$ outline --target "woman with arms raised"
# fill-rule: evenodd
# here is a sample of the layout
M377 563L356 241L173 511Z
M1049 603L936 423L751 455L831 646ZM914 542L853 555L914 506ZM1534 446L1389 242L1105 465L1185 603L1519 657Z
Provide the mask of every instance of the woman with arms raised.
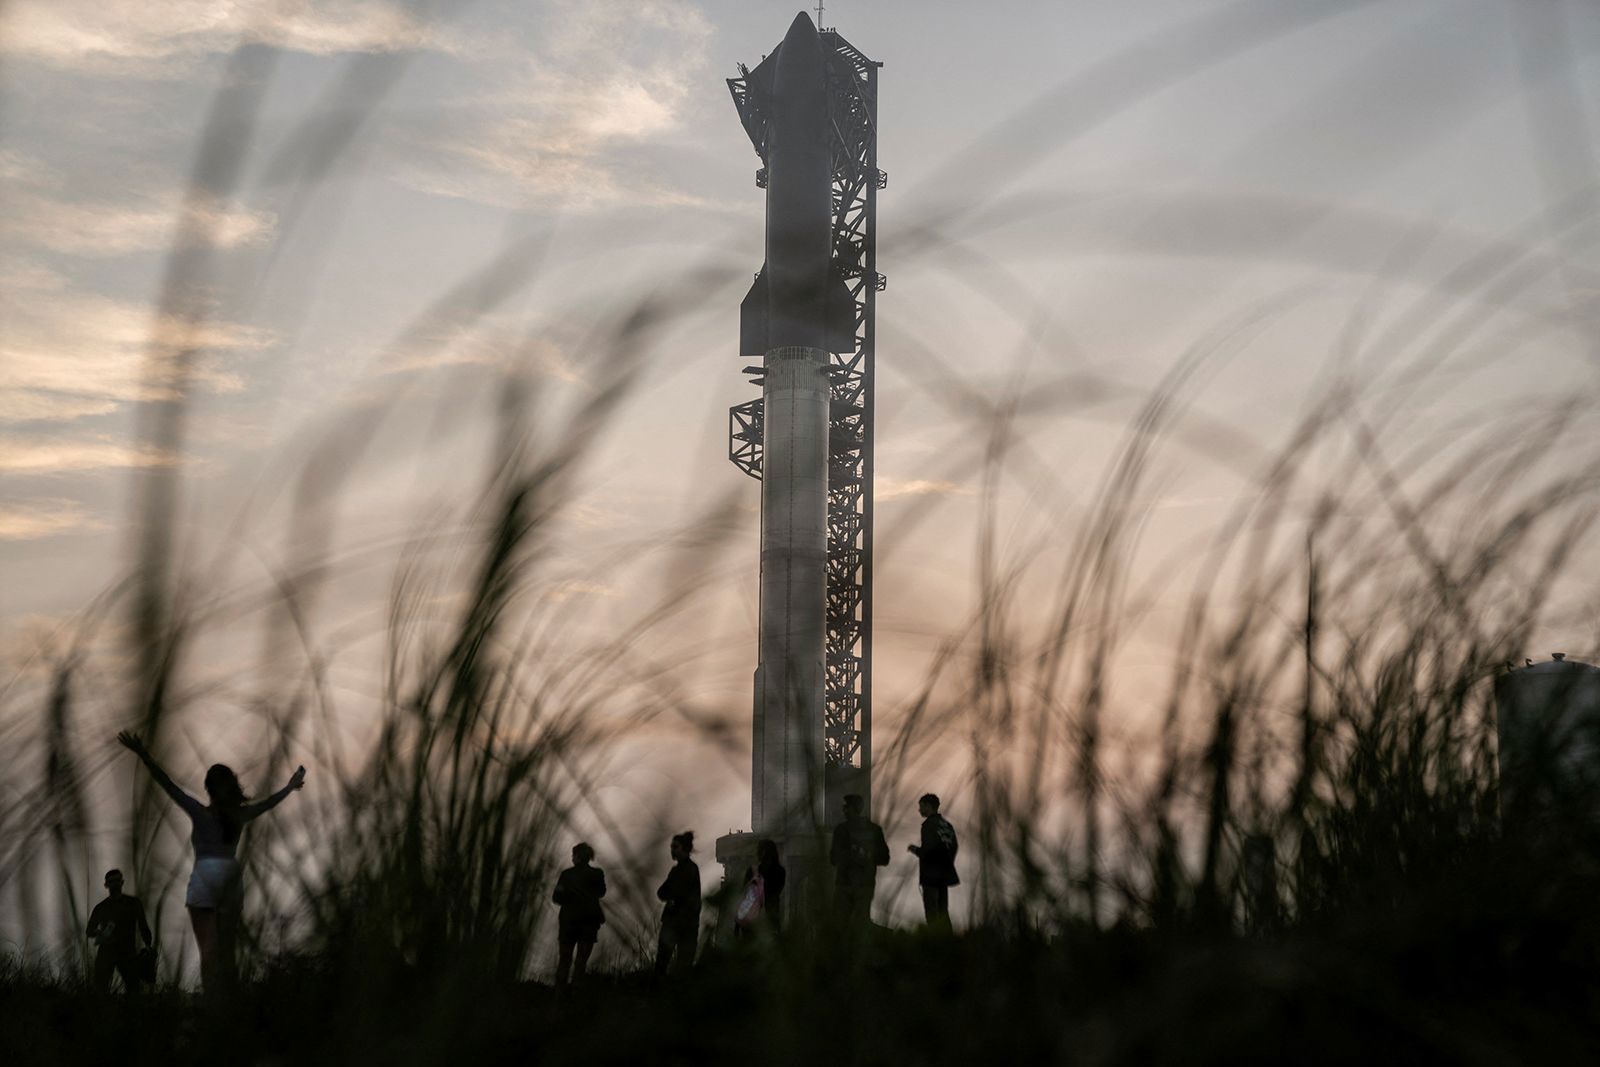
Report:
M203 988L210 992L233 978L233 933L242 902L239 871L235 850L246 823L271 809L304 784L305 767L298 767L283 788L261 801L247 802L236 774L224 764L211 765L203 781L210 803L205 805L179 788L154 760L138 736L122 731L116 739L140 757L156 781L191 820L195 863L185 899L199 952Z

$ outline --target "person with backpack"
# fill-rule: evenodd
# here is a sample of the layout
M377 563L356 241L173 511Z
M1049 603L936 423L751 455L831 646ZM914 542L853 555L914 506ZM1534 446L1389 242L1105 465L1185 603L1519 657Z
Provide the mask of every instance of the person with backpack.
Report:
M109 992L114 971L122 976L126 993L138 994L145 978L135 935L141 936L147 948L153 944L153 934L146 920L142 905L138 899L123 892L124 879L121 870L113 869L105 873L104 884L109 896L96 905L89 917L86 933L97 945L93 976L94 988L101 993Z
M558 963L555 982L558 989L565 988L570 981L581 982L586 974L587 964L605 919L600 900L607 894L603 870L591 865L596 852L587 842L580 842L571 849L573 865L561 872L554 887L553 901L558 907Z
M923 818L920 844L908 845L908 850L919 858L919 883L924 904L926 925L947 933L952 929L948 912L948 888L960 884L954 863L959 848L953 825L939 813L940 798L932 792L919 798L918 809Z
M764 899L761 912L765 925L775 933L782 929L782 898L786 883L787 871L780 861L777 845L771 839L764 839L758 842L756 876L761 879Z
M740 899L735 916L735 937L746 936L763 927L775 934L782 929L782 896L786 883L787 871L780 861L776 843L769 839L761 839L757 846L757 864L747 871L744 891Z
M851 793L843 798L844 821L834 828L830 851L830 862L835 870L835 909L846 930L852 932L862 931L870 922L870 912L875 889L877 868L889 864L890 854L882 829L867 818L862 797Z

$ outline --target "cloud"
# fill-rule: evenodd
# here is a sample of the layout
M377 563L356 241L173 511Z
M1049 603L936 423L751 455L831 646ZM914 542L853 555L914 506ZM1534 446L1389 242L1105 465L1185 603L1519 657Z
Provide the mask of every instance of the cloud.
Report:
M589 209L624 199L641 204L699 204L701 200L664 182L646 165L629 166L627 151L677 132L685 107L704 80L713 28L696 5L679 0L563 0L550 6L545 21L548 28L531 54L501 59L520 63L521 70L505 85L472 98L468 111L484 118L464 126L418 131L419 147L398 178L421 191L507 207L554 202L569 210Z
M0 19L0 52L62 67L171 77L176 69L171 61L233 50L238 44L252 42L315 55L394 52L448 47L447 38L424 19L392 0L81 0L9 0Z
M937 495L970 495L973 490L953 482L942 480L915 479L902 481L889 476L879 475L875 478L874 499L880 502L906 497L915 497Z
M156 318L148 305L68 290L60 276L38 268L23 267L0 277L0 317L7 326L0 338L0 416L10 419L63 420L107 413L127 401L173 398L180 353L195 352L186 369L188 386L217 393L241 390L243 381L222 362L225 354L262 349L273 342L269 333L226 321L185 322Z
M104 203L68 203L14 190L2 231L7 238L60 253L94 257L112 256L173 247L178 213L177 205L124 205ZM228 248L257 243L271 235L277 220L270 212L212 209L197 213L200 226L216 247Z
M7 390L0 385L0 421L9 422L48 421L67 421L88 417L109 414L120 406L118 401L102 397L86 397L70 394L22 389Z
M0 472L23 474L48 474L106 469L146 468L172 465L175 457L151 448L124 444L103 435L76 439L31 438L0 435Z
M561 346L548 337L530 335L525 331L498 324L487 324L436 331L429 336L390 354L384 370L390 373L411 372L445 367L484 366L521 374L534 374L576 385L587 384L587 380Z
M74 202L61 197L62 179L42 162L14 152L0 152L0 172L8 209L0 220L0 236L8 242L75 256L104 257L172 248L179 235L176 224L183 209L181 188L174 183L159 195L134 196L118 202L86 200ZM210 246L232 248L264 242L274 231L277 220L271 212L217 206L187 208L198 224L187 232L203 233Z
M85 532L106 529L109 525L76 502L66 500L47 499L28 502L0 504L0 541L34 540L66 533Z
M554 602L585 598L614 599L621 597L621 590L616 586L606 583L577 579L569 579L559 583L545 593L545 598Z

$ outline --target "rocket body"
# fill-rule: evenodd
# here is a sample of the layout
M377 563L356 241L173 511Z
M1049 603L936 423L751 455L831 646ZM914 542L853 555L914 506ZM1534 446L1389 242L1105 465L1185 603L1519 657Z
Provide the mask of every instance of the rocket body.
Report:
M753 92L761 93L767 166L766 261L741 309L741 353L764 358L760 634L754 717L752 825L756 833L784 837L815 832L822 826L824 795L824 687L825 681L829 424L829 353L844 348L843 330L853 330L851 297L833 266L832 171L825 62L819 34L807 15L797 16L779 48L748 76Z
M753 762L752 825L759 833L784 836L815 831L822 823L824 796L824 661L826 644L828 384L825 351L799 346L774 347L765 357L760 619Z

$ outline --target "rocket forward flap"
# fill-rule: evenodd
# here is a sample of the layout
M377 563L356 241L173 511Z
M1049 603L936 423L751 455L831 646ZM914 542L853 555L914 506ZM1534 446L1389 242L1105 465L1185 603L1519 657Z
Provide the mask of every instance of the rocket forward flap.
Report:
M768 294L767 273L764 265L762 271L757 274L751 288L741 303L740 314L740 356L763 356L768 348L769 327L768 322Z
M740 305L740 356L762 356L773 346L770 333L768 274L765 265ZM848 353L855 351L855 303L843 278L835 271L829 270L825 299L826 349L833 353Z

